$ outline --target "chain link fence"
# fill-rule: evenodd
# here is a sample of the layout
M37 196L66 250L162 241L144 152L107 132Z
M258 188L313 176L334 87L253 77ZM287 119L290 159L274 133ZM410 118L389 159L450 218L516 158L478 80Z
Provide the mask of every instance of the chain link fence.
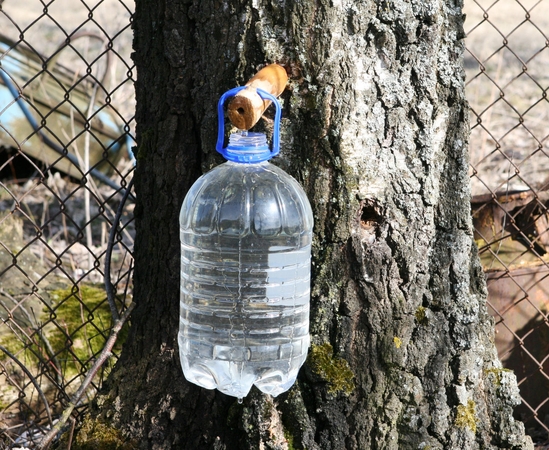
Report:
M549 325L548 318L549 292L549 146L549 105L547 95L549 84L549 0L465 0L467 41L466 69L467 77L467 95L471 108L471 132L470 149L471 159L472 207L476 238L487 279L489 294L488 305L496 324L496 343L503 366L516 373L523 402L516 410L516 416L524 421L528 432L538 442L546 441L549 428Z
M0 448L33 448L53 426L83 385L89 386L80 397L67 425L73 427L116 360L126 333L123 327L111 352L116 355L100 367L98 363L117 317L127 309L132 297L133 195L131 191L134 99L134 70L130 56L132 35L131 24L133 3L129 0L6 0L0 7ZM113 288L109 295L104 286L106 259ZM84 384L86 375L98 371L89 385Z
M131 190L134 98L134 69L130 58L132 9L131 0L6 0L0 9L0 448L33 448L71 402L89 372L95 369L117 317L128 309L132 295L133 194ZM471 107L471 161L472 205L475 233L489 288L489 308L496 322L496 345L505 367L516 372L523 402L516 412L536 441L546 441L549 428L549 323L546 309L549 302L549 154L548 99L549 75L544 69L549 65L549 0L466 0L467 94ZM115 361L102 366L73 411L68 427L74 426ZM113 292L104 290L105 262L109 263ZM115 360L126 332L123 327L113 350Z

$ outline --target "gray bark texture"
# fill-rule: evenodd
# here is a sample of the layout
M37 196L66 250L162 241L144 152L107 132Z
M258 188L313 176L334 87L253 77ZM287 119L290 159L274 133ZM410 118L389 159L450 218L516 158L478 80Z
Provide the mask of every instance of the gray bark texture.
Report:
M118 429L128 449L319 449L533 449L522 424L513 419L513 408L520 400L514 374L501 368L494 345L492 321L487 313L485 281L472 236L468 166L468 114L462 66L464 38L461 1L455 0L137 0L134 16L138 139L136 183L135 303L130 335L120 360L97 402L95 420ZM274 399L255 390L240 404L233 398L189 384L182 378L177 345L179 294L179 239L178 214L184 195L196 178L222 161L215 149L217 99L225 90L244 83L265 64L275 62L285 66L291 79L283 98L282 155L273 161L301 182L309 196L315 215L311 322L312 348L294 388Z

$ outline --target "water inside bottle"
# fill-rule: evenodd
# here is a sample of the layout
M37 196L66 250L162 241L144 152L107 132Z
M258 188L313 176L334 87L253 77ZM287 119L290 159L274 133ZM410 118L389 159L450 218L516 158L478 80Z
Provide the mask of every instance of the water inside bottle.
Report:
M182 294L186 299L181 306L181 325L186 331L182 345L188 365L184 370L188 379L196 379L198 384L208 387L213 386L229 395L246 396L253 383L265 393L277 395L293 384L298 371L306 356L309 343L308 327L309 307L309 247L297 250L279 245L271 245L271 253L263 254L260 247L264 242L248 242L249 247L258 249L254 251L240 249L231 254L223 240L219 240L220 248L226 247L221 258L217 251L207 252L202 251L203 238L190 234L183 237L182 251L188 272L183 274ZM291 281L285 281L288 277L291 272Z

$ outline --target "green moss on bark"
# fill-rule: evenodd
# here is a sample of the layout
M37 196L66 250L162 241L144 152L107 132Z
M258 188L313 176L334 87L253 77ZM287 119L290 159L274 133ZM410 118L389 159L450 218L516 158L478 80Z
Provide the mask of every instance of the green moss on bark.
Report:
M74 450L136 450L138 446L136 441L128 440L122 435L121 431L101 421L88 417L85 420L70 448ZM65 442L65 445L69 443Z
M348 396L355 388L354 379L354 375L346 359L334 357L333 348L328 342L320 345L312 345L311 351L309 355L309 361L315 373L328 383L328 392L332 394L336 394L341 392Z
M415 316L418 323L422 325L426 325L428 324L428 320L426 312L426 310L423 306L419 306L421 307L418 307L415 313Z

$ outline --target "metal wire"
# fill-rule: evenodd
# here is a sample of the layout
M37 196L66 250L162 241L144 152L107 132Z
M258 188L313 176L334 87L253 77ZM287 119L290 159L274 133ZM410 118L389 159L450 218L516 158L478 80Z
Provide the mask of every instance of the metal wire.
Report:
M129 0L98 0L91 2L68 0L20 0L14 9L0 5L0 48L0 448L32 447L49 431L70 401L101 352L115 320L129 305L132 295L133 197L130 193L133 170L130 151L134 121L133 64L130 57L132 11ZM471 160L472 208L476 237L489 288L488 306L496 321L496 342L503 364L516 372L523 403L515 412L538 443L546 441L549 428L549 220L548 75L545 69L549 62L549 0L472 0L465 3L467 42L467 94L471 107ZM86 401L72 412L76 422L86 408ZM102 280L114 291L110 307ZM102 383L101 375L92 384L89 399ZM116 212L124 195L129 195L129 202Z
M16 5L0 5L0 195L0 448L35 448L44 435L53 429L76 393L84 395L72 413L71 422L76 424L113 364L109 359L90 383L90 369L97 370L97 363L118 318L129 306L132 298L133 196L131 192L133 169L132 155L134 110L133 65L130 58L132 9L128 0L99 0L92 2L68 0L23 0ZM114 361L118 356L125 332L123 328L112 350ZM105 288L103 279L109 279L109 293ZM80 388L89 381L86 393Z
M489 293L488 306L496 322L496 344L504 366L516 372L523 404L516 409L516 416L524 421L528 431L537 443L546 443L549 429L549 321L547 316L549 301L549 150L547 146L549 105L547 99L548 78L546 68L549 61L549 0L473 0L465 4L467 40L466 72L467 76L467 96L471 106L471 157L472 207L476 238L487 279Z

